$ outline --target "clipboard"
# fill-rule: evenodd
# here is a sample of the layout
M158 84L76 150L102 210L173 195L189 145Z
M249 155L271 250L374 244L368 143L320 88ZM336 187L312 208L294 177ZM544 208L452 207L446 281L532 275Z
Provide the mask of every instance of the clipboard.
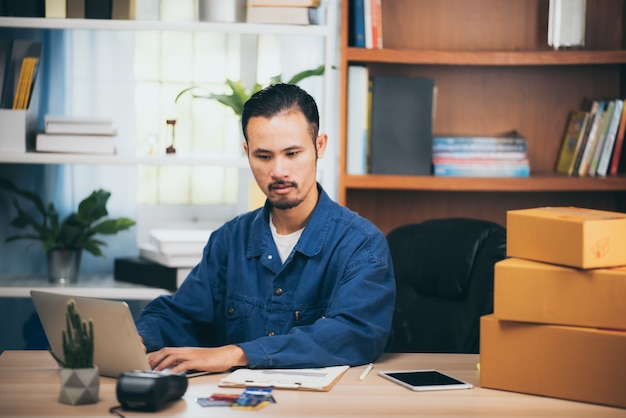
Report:
M224 387L272 387L276 389L308 390L311 391L329 391L339 379L350 367L346 365L321 368L289 369L249 369L245 368L237 369L227 376L221 379L217 386Z

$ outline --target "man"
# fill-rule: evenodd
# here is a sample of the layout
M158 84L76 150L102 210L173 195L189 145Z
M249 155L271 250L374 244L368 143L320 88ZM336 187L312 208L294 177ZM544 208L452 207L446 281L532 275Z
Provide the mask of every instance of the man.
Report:
M158 297L146 306L137 322L138 331L147 350L150 364L154 369L224 371L236 366L272 368L359 365L375 360L383 351L390 336L395 297L395 285L391 258L385 236L368 221L331 200L316 181L317 159L323 156L327 146L327 134L318 134L319 116L315 100L298 86L278 83L256 93L244 106L242 124L245 141L243 145L256 182L267 197L264 207L233 219L212 233L204 249L202 258L174 295Z

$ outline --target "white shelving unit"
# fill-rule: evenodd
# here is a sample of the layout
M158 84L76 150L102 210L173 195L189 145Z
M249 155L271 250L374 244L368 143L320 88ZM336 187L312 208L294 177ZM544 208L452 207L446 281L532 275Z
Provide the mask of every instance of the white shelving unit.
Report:
M338 169L338 83L337 65L339 57L338 48L339 26L339 0L327 0L326 5L326 16L324 25L279 25L240 23L221 23L194 21L118 20L0 17L0 28L89 30L156 31L199 31L221 33L250 35L311 36L324 38L325 47L324 103L319 103L323 111L321 115L325 130L333 139L324 159L319 162L323 185L331 196L336 196ZM175 156L126 155L122 154L110 155L65 154L28 152L24 153L0 153L0 163L28 164L141 164L162 165L173 164L196 165L217 165L243 168L247 166L247 160L241 155L219 153L197 153L185 155L180 153Z

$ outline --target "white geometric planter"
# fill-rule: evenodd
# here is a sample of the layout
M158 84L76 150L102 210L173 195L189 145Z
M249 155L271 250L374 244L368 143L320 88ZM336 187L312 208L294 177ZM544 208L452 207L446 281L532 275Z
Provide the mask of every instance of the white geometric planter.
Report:
M84 368L76 369L60 368L60 374L61 388L58 400L61 403L73 405L96 403L99 399L99 371L97 366L92 368Z

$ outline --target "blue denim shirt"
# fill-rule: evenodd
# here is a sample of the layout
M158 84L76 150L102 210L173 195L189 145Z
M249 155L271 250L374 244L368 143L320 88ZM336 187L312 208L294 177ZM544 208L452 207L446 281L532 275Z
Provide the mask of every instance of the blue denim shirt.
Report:
M373 361L383 352L390 337L395 298L395 284L391 257L385 237L372 223L336 203L320 188L320 197L308 223L290 256L282 264L269 227L269 205L233 219L212 233L204 249L202 258L174 295L160 296L146 306L137 322L137 328L149 352L165 346L218 346L237 343L249 359L249 367L319 367L344 364L357 365Z

